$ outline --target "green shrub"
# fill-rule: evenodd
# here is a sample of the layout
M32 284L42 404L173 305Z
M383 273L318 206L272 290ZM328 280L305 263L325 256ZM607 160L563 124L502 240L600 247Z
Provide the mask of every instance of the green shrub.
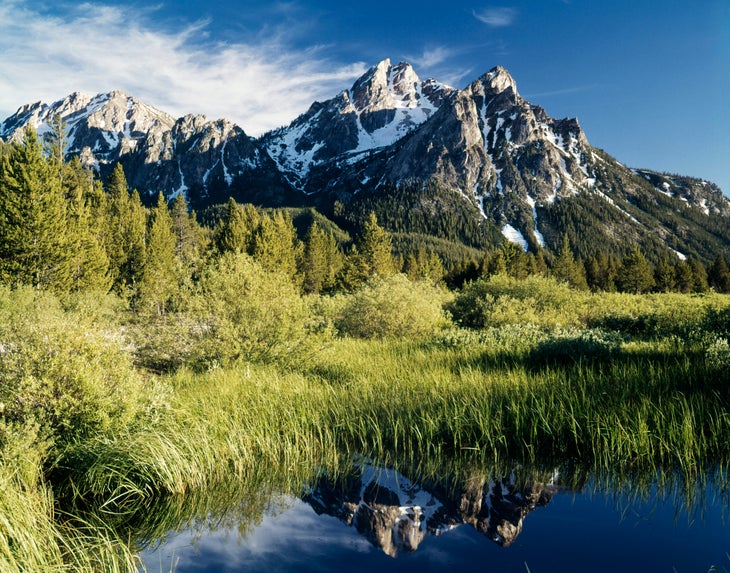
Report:
M581 362L592 362L611 359L619 354L622 341L621 335L615 332L610 332L594 329L586 330L576 329L554 331L544 340L537 344L529 356L531 364L539 366L554 364L571 364Z
M412 282L402 274L374 280L350 295L344 295L330 307L337 312L333 322L340 333L358 338L410 337L420 337L433 334L447 322L443 311L444 291L425 282Z
M140 409L140 392L142 385L119 335L94 325L84 313L64 312L57 300L50 295L27 289L11 290L0 288L0 402L6 422L20 425L37 423L40 432L53 440L65 442L130 421Z
M580 325L584 323L589 307L590 295L570 289L567 285L551 278L532 276L525 279L517 279L503 275L495 275L478 279L466 285L448 307L456 323L462 326L472 328L480 328L510 324L531 324L549 327Z
M192 365L204 366L225 365L239 360L254 361L277 361L285 363L304 359L319 341L310 334L311 311L290 278L282 273L265 270L247 254L229 252L222 255L204 271L190 303L192 320L187 329L188 341L179 341L189 345Z

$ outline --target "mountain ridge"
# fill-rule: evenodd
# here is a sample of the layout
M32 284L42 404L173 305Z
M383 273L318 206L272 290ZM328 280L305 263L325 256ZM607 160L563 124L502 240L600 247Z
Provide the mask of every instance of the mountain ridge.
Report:
M161 190L169 199L182 192L196 209L223 202L229 197L266 206L313 206L344 221L358 209L383 210L383 190L414 195L428 186L438 186L437 200L423 196L413 208L442 218L456 199L464 204L457 211L484 226L497 228L503 237L527 250L556 249L565 233L574 245L580 238L579 223L589 226L597 244L641 243L708 260L715 251L728 251L730 235L718 229L730 215L730 202L716 185L704 180L628 168L601 150L592 147L576 118L555 119L520 95L515 80L504 67L496 66L459 91L433 79L421 80L409 63L384 60L372 67L348 89L323 102L316 102L289 124L254 138L228 119L209 120L203 115L187 115L177 119L120 91L90 96L76 92L51 104L27 104L0 124L0 138L17 139L30 122L43 136L56 113L67 123L68 155L78 155L82 162L105 177L117 162L122 163L131 186L139 189L148 202Z

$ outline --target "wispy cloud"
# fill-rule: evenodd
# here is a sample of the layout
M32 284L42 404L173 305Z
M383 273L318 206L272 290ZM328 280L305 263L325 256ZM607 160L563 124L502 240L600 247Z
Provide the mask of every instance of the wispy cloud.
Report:
M457 50L441 46L434 46L436 47L425 48L420 55L414 56L408 56L408 60L418 67L428 68L440 65L453 57L457 54Z
M245 43L211 43L208 32L209 22L200 21L171 30L152 23L154 10L83 4L57 15L38 12L21 0L9 0L0 6L0 120L14 112L19 105L39 100L52 101L75 91L95 93L121 89L172 114L203 113L212 119L226 117L239 123L248 133L257 134L286 123L305 110L313 100L331 97L366 70L364 63L340 63L329 55L330 48L315 45L303 48L292 46L284 29L270 29Z
M601 87L597 84L588 84L584 85L581 85L546 91L524 94L523 95L526 99L530 99L548 97L567 95L575 93L580 93L590 91Z
M475 18L491 27L504 27L511 26L516 20L518 13L517 8L507 7L491 7L477 11L476 9L472 13Z

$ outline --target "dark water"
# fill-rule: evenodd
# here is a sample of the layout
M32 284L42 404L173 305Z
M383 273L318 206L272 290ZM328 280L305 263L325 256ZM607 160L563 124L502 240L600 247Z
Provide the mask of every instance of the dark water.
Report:
M430 479L427 485L415 483L393 470L362 463L336 480L319 477L298 496L273 494L256 518L197 520L190 528L171 533L141 554L148 571L204 572L403 571L423 572L455 570L525 572L601 572L646 571L687 572L730 571L730 529L727 500L714 485L705 487L701 498L688 501L672 487L653 487L637 499L629 486L609 488L590 479L578 487L561 485L560 475L548 475L541 480L523 481L513 474L501 479L477 478L446 487Z

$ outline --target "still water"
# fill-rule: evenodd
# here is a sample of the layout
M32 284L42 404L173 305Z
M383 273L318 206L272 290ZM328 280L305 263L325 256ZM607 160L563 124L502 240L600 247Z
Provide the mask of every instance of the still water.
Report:
M558 472L526 481L512 473L499 479L481 477L446 486L433 480L417 484L394 470L359 461L346 475L333 479L321 475L296 496L272 493L253 520L248 512L242 519L199 519L153 543L140 554L148 571L202 572L407 571L428 572L460 569L501 572L617 572L646 571L687 572L730 571L730 530L727 499L714 485L703 489L702 496L689 502L672 487L649 488L647 495L633 496L630 485L612 489L589 478L579 485L563 486Z

